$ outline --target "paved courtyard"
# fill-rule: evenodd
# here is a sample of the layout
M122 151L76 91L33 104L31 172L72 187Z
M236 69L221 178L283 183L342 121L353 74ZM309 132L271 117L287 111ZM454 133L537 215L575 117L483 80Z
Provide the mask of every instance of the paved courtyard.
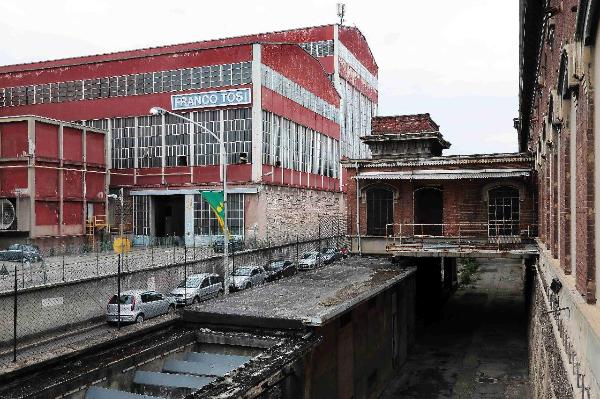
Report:
M443 308L441 319L418 333L415 345L403 370L403 374L394 380L382 396L386 399L397 398L531 398L528 376L528 355L525 300L523 293L522 271L520 262L512 260L481 260L477 280L471 287L458 290Z

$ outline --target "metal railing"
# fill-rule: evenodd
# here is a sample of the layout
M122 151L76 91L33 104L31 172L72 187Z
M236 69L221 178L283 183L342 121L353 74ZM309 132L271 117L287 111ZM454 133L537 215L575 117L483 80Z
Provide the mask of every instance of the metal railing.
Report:
M501 223L471 222L467 223L447 223L435 224L413 223L395 223L386 225L386 251L391 252L413 249L438 248L442 246L450 246L459 250L470 248L495 249L500 250L512 247L518 247L536 236L537 231L534 226L523 226L518 223Z

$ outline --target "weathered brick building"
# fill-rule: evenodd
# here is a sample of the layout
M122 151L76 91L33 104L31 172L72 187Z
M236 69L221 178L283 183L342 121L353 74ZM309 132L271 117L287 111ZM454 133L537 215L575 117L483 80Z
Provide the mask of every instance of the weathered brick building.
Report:
M372 134L361 138L371 148L372 158L346 160L343 164L348 172L347 187L348 217L354 250L363 253L385 253L393 245L395 249L404 252L427 252L427 244L439 247L440 243L462 244L454 252L459 256L464 256L472 251L486 251L493 257L500 251L511 251L519 257L536 232L535 196L533 192L532 157L524 153L443 156L442 151L450 146L439 131L439 127L428 114L416 115L376 117L372 118ZM430 256L436 256L437 251L432 251Z
M520 150L532 153L535 158L535 168L538 175L539 249L533 319L530 324L532 340L532 375L540 382L533 386L545 386L544 392L536 391L536 396L546 395L550 392L556 397L600 397L600 334L598 294L598 261L600 257L600 225L596 219L600 196L598 192L600 185L597 115L598 91L595 86L600 72L600 59L595 47L598 25L599 2L595 0L554 0L536 1L520 0L520 76L519 117L515 124L518 129ZM553 316L547 314L550 308Z

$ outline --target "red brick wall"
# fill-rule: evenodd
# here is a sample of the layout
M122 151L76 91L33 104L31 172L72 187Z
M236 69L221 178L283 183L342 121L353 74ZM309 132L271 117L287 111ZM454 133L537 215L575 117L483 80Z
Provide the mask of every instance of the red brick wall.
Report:
M437 187L443 190L443 221L445 225L445 235L458 235L458 223L488 223L488 209L485 195L488 189L500 185L511 185L517 187L522 187L524 192L520 202L520 230L535 228L536 221L535 202L533 191L533 179L463 179L461 180L442 180L436 181L414 180L385 180L381 181L367 180L360 180L361 195L359 208L360 214L360 235L367 235L367 218L366 201L364 201L364 192L371 187L384 187L391 188L396 194L394 205L394 223L414 224L414 190L423 187ZM353 168L348 168L347 186L348 184L347 201L349 228L349 234L356 234L356 181L354 177L357 171ZM395 169L387 167L388 168L369 168L368 171L377 171ZM410 225L405 227L410 229Z
M560 262L562 268L567 274L575 272L577 290L590 304L596 301L595 289L594 184L594 129L592 117L594 112L593 93L590 78L589 63L584 63L584 76L579 85L564 101L563 125L546 132L547 138L554 134L556 139L551 147L542 141L546 154L538 168L539 174L539 191L540 240ZM537 79L539 83L530 120L529 149L535 153L542 138L540 136L544 128L545 118L551 114L549 97L552 90L557 90L563 45L575 42L575 31L579 0L550 0L548 9L554 10L553 20L555 24L554 37L545 35L539 61L540 65ZM570 196L571 162L575 162L576 169L575 180L575 192L576 209L573 213ZM564 120L570 117L567 106L569 102L572 107L577 103L576 116L576 123ZM570 159L570 139L574 129L576 142L575 159ZM570 224L574 216L577 228L575 235L576 242L572 244ZM571 270L571 245L575 246L575 271Z
M559 230L559 259L565 273L569 275L572 271L570 250L571 252L571 212L570 208L571 204L571 192L570 179L571 175L570 168L570 129L565 129L559 136L559 155L560 171L558 177L561 183L559 190L559 215L560 219Z

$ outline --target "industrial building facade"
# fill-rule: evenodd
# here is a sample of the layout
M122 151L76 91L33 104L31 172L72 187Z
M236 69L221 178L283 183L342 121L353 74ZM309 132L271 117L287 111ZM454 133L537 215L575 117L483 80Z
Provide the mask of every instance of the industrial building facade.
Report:
M104 131L49 119L29 116L25 117L0 117L0 245L6 245L16 237L29 238L71 236L85 234L87 218L106 213L107 160L105 154L106 135Z
M450 146L428 113L415 115L381 116L372 118L372 134L361 138L371 147L371 159L351 159L343 161L343 166L347 171L349 233L353 236L352 245L354 251L365 254L385 254L390 252L411 253L440 250L442 243L450 242L455 256L465 256L466 251L488 252L494 256L502 252L512 251L521 256L523 245L537 235L537 222L532 155L525 153L480 154L446 156L441 153Z
M302 208L316 215L324 213L341 214L344 204L339 162L342 156L361 157L369 155L358 136L369 133L370 120L377 110L377 66L364 38L358 29L336 25L318 27L61 60L0 67L0 116L37 115L73 122L109 132L108 147L111 189L125 188L127 194L125 219L135 236L185 236L187 240L219 233L217 223L199 191L220 188L219 144L206 130L171 115L149 115L149 108L157 106L190 118L225 139L231 192L228 204L230 229L238 236L261 238L270 233L273 238L300 227L309 215L302 214L287 218L281 223L280 212L286 212L301 197L315 206Z

